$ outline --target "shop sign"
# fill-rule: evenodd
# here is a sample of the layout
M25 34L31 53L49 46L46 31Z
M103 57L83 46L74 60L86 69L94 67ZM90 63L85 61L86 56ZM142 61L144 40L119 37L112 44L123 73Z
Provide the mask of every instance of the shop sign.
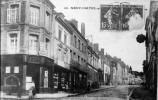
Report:
M32 77L26 77L26 82L32 82Z
M53 62L54 64L53 60L47 59L46 60L46 65L51 66L53 66Z
M46 87L47 89L48 85L48 70L47 70L43 73L45 73L44 82L44 87Z
M36 56L28 56L28 63L39 64L41 64L41 58Z
M48 78L44 78L44 87L47 88L48 86Z

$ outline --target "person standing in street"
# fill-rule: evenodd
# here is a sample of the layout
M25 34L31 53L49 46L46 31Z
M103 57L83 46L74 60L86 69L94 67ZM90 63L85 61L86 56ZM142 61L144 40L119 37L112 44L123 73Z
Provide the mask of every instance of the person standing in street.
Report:
M35 89L35 85L34 81L32 81L29 91L29 97L30 99L34 98L35 94L36 94Z
M20 99L21 97L21 91L22 93L21 89L20 85L21 85L19 80L18 79L17 90L17 95Z

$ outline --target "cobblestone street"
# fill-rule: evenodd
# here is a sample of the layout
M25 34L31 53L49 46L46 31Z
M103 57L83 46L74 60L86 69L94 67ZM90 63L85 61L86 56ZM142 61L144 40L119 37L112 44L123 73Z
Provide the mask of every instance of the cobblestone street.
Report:
M109 88L95 92L85 94L77 96L80 97L89 97L99 99L104 99L102 98L109 100L118 100L116 99L121 100L126 100L132 91L132 90L138 86L134 85L135 86L131 85L133 86L127 85L121 85L113 88Z

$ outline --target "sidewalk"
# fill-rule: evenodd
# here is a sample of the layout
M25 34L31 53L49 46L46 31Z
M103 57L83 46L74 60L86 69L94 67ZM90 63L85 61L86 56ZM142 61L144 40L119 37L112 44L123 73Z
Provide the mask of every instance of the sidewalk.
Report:
M116 86L107 86L103 85L105 86L100 86L100 88L91 90L90 92L75 93L70 93L62 91L60 91L57 93L52 93L54 94L48 93L43 93L45 94L40 93L35 95L35 98L39 99L37 98L44 98L42 99L47 98L55 98L70 97L80 95L86 93L88 93L101 90L103 89L115 87ZM30 98L26 95L23 95L21 98L17 97L17 95L16 94L8 95L7 94L2 92L3 91L0 91L1 95L1 99L3 100L4 99L26 99Z

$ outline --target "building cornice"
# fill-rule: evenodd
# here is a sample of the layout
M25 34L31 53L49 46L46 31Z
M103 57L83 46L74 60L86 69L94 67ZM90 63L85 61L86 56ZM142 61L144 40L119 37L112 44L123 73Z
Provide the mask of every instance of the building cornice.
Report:
M60 17L56 16L55 18L57 22L59 22L66 30L72 34L72 31L69 27Z

